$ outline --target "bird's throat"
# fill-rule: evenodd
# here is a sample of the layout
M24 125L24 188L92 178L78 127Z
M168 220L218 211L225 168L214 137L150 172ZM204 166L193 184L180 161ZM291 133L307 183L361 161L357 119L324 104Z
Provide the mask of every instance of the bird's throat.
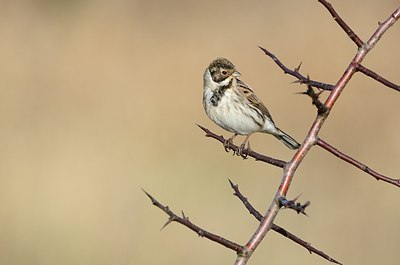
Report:
M211 96L210 101L213 105L214 106L218 106L218 105L220 101L224 95L226 90L230 88L232 85L233 79L230 79L228 84L222 85L221 85L216 89L213 91L213 95Z

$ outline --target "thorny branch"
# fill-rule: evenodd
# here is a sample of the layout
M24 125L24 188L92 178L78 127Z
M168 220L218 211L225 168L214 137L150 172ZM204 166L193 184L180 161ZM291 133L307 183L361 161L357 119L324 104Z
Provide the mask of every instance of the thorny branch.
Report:
M400 179L394 179L386 176L375 171L364 164L349 156L345 154L329 144L325 141L318 137L316 144L337 157L341 159L358 168L377 179L394 185L400 187ZM320 101L319 97L320 93L316 93L311 86L307 83L308 89L302 94L307 94L312 100L312 104L316 106L319 115L326 113L327 109L325 105Z
M328 256L328 255L312 246L310 243L303 240L289 232L283 228L275 224L272 224L271 229L285 237L286 237L302 246L307 249L310 253L314 253L329 261L337 264L341 264L341 263L334 259ZM234 195L238 197L239 199L250 213L251 214L259 221L261 222L263 218L262 214L257 211L250 203L248 200L240 191L237 184L234 184L230 179L229 182L231 186L231 187L234 191Z
M343 160L353 165L376 178L400 187L400 179L393 179L380 174L363 164L339 151L318 137L318 134L335 103L355 72L360 72L391 88L400 91L399 87L370 70L361 65L362 61L383 35L400 17L400 8L394 11L392 15L382 23L380 23L378 28L365 44L343 20L334 9L331 4L324 0L318 0L329 12L340 26L357 46L358 50L355 56L345 71L342 76L334 86L320 82L311 80L299 73L300 66L292 70L288 68L274 55L262 47L259 48L268 56L283 70L285 74L290 74L298 79L297 83L306 84L308 85L307 95L311 96L313 103L318 108L318 114L301 146L294 155L291 161L287 162L259 154L250 150L245 150L244 153L249 156L284 169L281 183L271 204L268 210L264 216L254 209L248 201L240 192L237 186L230 182L232 187L235 191L234 195L238 197L249 211L260 221L260 225L245 246L240 245L204 230L189 221L189 219L182 213L182 217L178 216L167 207L163 205L156 200L149 194L145 192L151 200L153 204L165 212L170 217L164 227L172 222L178 222L192 230L200 236L205 237L235 251L238 255L234 265L245 265L251 256L270 229L274 230L296 242L308 249L309 251L321 256L332 262L339 264L339 262L331 258L322 252L314 248L307 242L296 237L280 227L274 224L274 220L283 204L289 205L293 203L292 207L302 213L309 203L302 205L295 205L295 200L290 201L285 199L292 180L297 169L312 146L318 145ZM312 87L330 91L330 94L324 103L321 102ZM203 127L199 126L205 133L207 137L213 138L223 143L226 141L223 137L215 134ZM234 145L230 145L230 149L236 152L239 148Z
M323 140L318 137L316 144L341 159L358 168L377 179L394 185L400 187L400 179L391 178L377 172L366 165L360 162L339 150ZM246 149L244 153L248 154L248 156L255 158L256 161L262 161L270 164L275 166L283 168L287 162L277 159L260 154L251 150L249 153ZM199 125L198 125L206 134L206 136L217 140L223 144L226 140L223 136L218 135L212 132L208 129ZM235 151L239 147L231 143L230 148ZM314 94L309 92L305 92L305 94L316 96L315 91ZM315 98L314 100L320 102L318 98Z
M262 47L258 46L261 50L275 62L284 72L286 74L292 75L298 79L299 80L294 82L298 83L303 84L309 84L313 87L319 88L325 90L332 90L334 86L333 85L311 80L307 77L303 75L299 72L301 64L293 70L292 70L287 67L273 54L266 49Z
M163 228L172 222L177 222L185 226L196 233L201 237L204 237L210 240L218 243L228 248L233 250L237 253L243 252L244 248L240 245L235 243L215 234L209 232L199 227L191 222L188 217L187 218L182 211L182 217L180 217L170 210L168 206L165 206L160 203L152 196L144 190L142 189L144 193L148 196L154 205L166 213L169 217L168 221L164 224Z
M343 160L356 167L363 171L372 176L377 180L380 180L394 185L398 187L400 187L400 179L394 179L386 176L377 172L364 164L345 154L335 148L320 138L318 138L316 144L334 155L342 160Z
M145 194L149 197L153 205L165 212L169 217L168 221L163 225L162 229L172 222L177 222L185 226L193 231L200 236L209 239L226 247L233 250L238 253L244 251L244 247L236 243L226 239L222 237L209 232L202 228L192 223L187 216L186 217L182 211L182 218L176 214L166 206L157 201L154 197L144 190L142 189ZM341 263L319 250L314 247L308 242L301 239L280 226L273 224L272 229L283 236L302 246L307 249L310 253L314 253L329 261L337 264L341 264ZM238 185L234 184L229 180L230 185L234 191L234 195L238 197L240 200L250 212L258 221L262 221L262 216L248 201L242 194L239 190Z
M303 204L299 202L296 202L299 197L298 195L297 197L291 200L289 200L284 197L282 197L278 198L278 205L285 208L294 210L295 211L299 214L301 213L305 215L307 215L306 211L305 213L306 208L310 205L310 201L307 201L307 202Z
M347 34L352 41L360 48L364 43L355 33L343 20L336 12L331 4L324 0L318 0L321 4L325 6L334 19L338 24ZM400 92L400 86L393 83L389 81L373 71L365 67L360 64L356 65L356 70L361 72L366 75L372 78L386 86Z
M308 77L304 76L299 72L301 64L293 70L284 65L278 58L278 57L263 47L259 46L259 48L277 64L284 72L286 74L293 76L298 79L294 83L304 84L308 84L313 87L325 90L330 91L332 90L334 86L330 84L325 83L313 80L308 80ZM384 85L393 89L400 92L400 86L393 83L381 76L375 72L367 68L360 64L356 66L356 70L368 76Z
M256 161L262 161L270 164L275 166L283 168L285 166L286 162L282 160L277 159L263 155L248 149L246 149L242 151L244 154L249 156L255 158ZM206 128L200 125L196 125L206 133L206 137L210 137L215 139L222 143L226 142L226 139L222 136L217 135ZM235 145L233 143L229 145L229 149L233 150L235 154L235 152L239 149L239 147Z
M325 115L329 111L327 107L320 101L319 96L323 91L316 93L311 85L311 84L307 83L307 91L302 94L304 94L308 95L312 100L312 104L317 108L317 111L318 115Z
M324 0L317 0L323 5L324 5L329 12L332 16L333 18L338 24L345 32L350 38L358 47L362 47L362 46L364 43L355 33L344 21L337 13L334 9L332 5L328 2Z
M358 65L357 66L357 70L383 84L384 85L393 89L400 92L400 86L393 83L379 75L373 71L367 68L360 64Z
M367 42L361 45L357 44L359 48L355 56L347 68L330 93L324 104L328 110L324 115L317 115L317 116L301 146L297 151L291 161L288 162L285 166L281 183L271 204L268 210L264 216L258 228L245 246L247 251L243 252L247 255L238 255L234 265L242 265L246 264L251 256L264 238L268 231L270 230L275 218L279 211L279 199L286 196L292 180L297 169L308 152L318 139L318 134L334 105L355 72L357 72L357 65L361 64L364 58L375 45L383 35L400 17L400 8L398 8L387 20L380 24L378 28ZM328 9L337 21L341 21L340 17L334 11L330 4L325 1L320 0ZM357 41L351 31L345 31L353 41Z
M325 90L331 91L333 89L333 85L320 82L312 80L308 80L308 78L299 72L301 64L293 70L292 70L287 67L273 54L264 48L259 46L260 49L268 56L283 70L285 74L291 75L297 78L296 83L304 84L308 84L315 88L319 88ZM328 2L324 0L318 0L321 4L325 6L334 19L338 24L346 33L353 42L360 48L364 43L358 36L344 21L337 13L334 9L332 5ZM400 92L400 86L395 84L384 78L375 72L367 68L360 64L356 65L356 70L370 77L388 87Z

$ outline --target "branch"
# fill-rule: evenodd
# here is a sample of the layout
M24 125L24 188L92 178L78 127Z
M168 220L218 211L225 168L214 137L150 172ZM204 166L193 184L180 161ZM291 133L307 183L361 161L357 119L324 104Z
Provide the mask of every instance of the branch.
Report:
M258 228L248 242L245 247L247 251L242 252L246 255L238 255L234 265L242 265L246 264L252 254L259 245L267 233L271 228L274 220L279 212L279 208L278 199L286 196L292 180L297 169L310 149L316 142L318 138L318 134L334 105L353 75L357 70L357 65L361 64L363 60L369 52L373 48L389 27L393 25L400 17L400 8L398 8L387 20L380 24L375 32L366 43L360 46L356 54L339 80L331 92L324 104L328 110L324 115L317 115L317 116L302 144L295 154L291 161L285 165L281 183L271 204L268 210L264 216ZM350 34L349 36L359 45L359 43L354 36ZM335 11L334 18L338 17ZM328 3L325 1L320 1L322 3ZM330 9L325 5L332 12L333 9ZM341 26L346 25L342 23Z
M307 83L307 91L301 94L305 94L307 95L312 99L312 103L317 109L318 116L319 115L324 115L329 111L325 105L320 101L319 97L320 95L323 91L319 93L315 93L312 86L311 85Z
M308 242L305 241L300 238L289 232L283 228L275 224L272 224L271 229L274 231L291 240L307 249L310 253L314 253L319 256L329 261L337 264L341 264L341 263L330 257L328 255L314 247ZM239 200L243 203L246 208L257 220L261 222L263 218L263 216L250 204L248 200L240 191L237 184L234 184L230 179L229 181L231 187L234 191L234 195L239 198Z
M265 54L269 57L282 69L284 73L293 76L297 79L296 83L304 84L308 84L313 87L318 88L325 90L331 91L334 86L330 84L328 84L313 80L310 80L299 72L301 64L293 70L290 69L281 62L276 56L266 49L262 47L258 46ZM328 10L334 18L347 34L360 48L363 42L343 20L336 12L333 8L331 4L323 0L319 0ZM386 86L391 88L397 91L400 91L400 86L393 83L371 70L360 64L356 66L358 71L372 78Z
M283 70L285 74L288 74L297 78L298 79L297 83L304 84L309 84L313 87L319 88L325 90L332 90L334 86L333 85L311 80L307 77L299 73L299 71L301 64L296 68L292 70L287 67L273 54L263 47L257 46L268 56Z
M310 205L310 201L305 202L307 203L302 204L298 202L296 204L296 202L300 195L295 198L291 200L287 200L285 197L282 197L278 198L278 204L282 207L284 207L288 209L291 209L297 212L297 214L301 213L307 216L308 216L306 212L305 214L305 209Z
M363 171L372 176L376 179L379 180L392 184L398 187L400 187L400 179L394 179L381 174L375 171L364 164L345 154L333 147L323 140L319 138L316 143L316 144L334 155L340 159L347 162Z
M357 64L357 70L370 77L383 84L384 85L389 87L395 90L400 92L400 86L393 83L384 78L373 71L359 64L358 66Z
M226 247L233 250L237 253L241 253L244 251L244 247L238 244L221 237L215 234L209 232L203 229L189 221L189 218L185 216L182 211L182 217L177 216L175 213L170 210L168 206L165 206L160 203L152 196L144 190L142 189L145 194L149 197L153 205L154 205L166 213L169 217L168 221L163 225L162 229L172 222L177 222L185 226L199 235L200 237L204 237L208 239Z
M263 155L248 149L244 150L243 149L243 154L247 155L251 157L255 158L256 161L262 161L275 166L283 168L285 166L286 162L282 160L277 159ZM226 140L223 136L219 136L215 134L206 128L201 126L202 125L196 125L206 133L205 137L209 137L215 139L222 143L226 142ZM235 151L233 152L238 152L239 147L235 145L233 143L229 145L229 149Z
M336 12L331 4L324 0L317 0L323 5L324 5L329 12L332 16L333 18L338 24L346 33L355 44L359 47L361 47L364 43L355 33L343 20Z
M378 180L382 180L383 181L394 185L400 187L400 179L394 179L383 175L369 168L368 166L341 152L334 147L330 145L322 139L318 138L316 144L333 154L339 158L349 163L374 177ZM327 110L326 106L319 100L319 94L316 94L313 89L309 84L307 91L303 93L308 95L312 100L313 105L315 105L318 111L318 115L323 115Z
M363 45L364 45L364 43L355 33L343 20L336 12L331 4L324 0L318 0L321 4L325 6L334 19L359 48ZM357 65L357 70L372 78L386 86L387 86L397 91L400 91L400 86L397 85L391 82L365 67L360 64Z

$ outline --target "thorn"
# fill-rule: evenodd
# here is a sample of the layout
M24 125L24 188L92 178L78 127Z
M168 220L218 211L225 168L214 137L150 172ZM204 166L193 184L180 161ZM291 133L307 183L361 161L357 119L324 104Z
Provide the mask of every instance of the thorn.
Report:
M260 48L265 54L273 59L273 60L277 58L276 57L266 49L260 46L257 47Z
M209 130L202 126L198 124L196 124L197 126L207 134L208 134Z
M228 180L230 184L231 188L237 188L238 186L239 185L235 184L228 178Z
M293 202L297 202L295 201L303 194L300 194L293 199L292 200Z
M300 62L300 63L295 69L294 68L295 72L299 72L300 68L302 64L302 62Z
M303 204L299 203L295 203L297 199L301 196L301 194L295 198L291 200L288 200L284 197L282 197L278 198L278 203L280 207L284 207L288 209L292 209L298 213L298 214L301 213L307 216L309 215L306 212L305 214L305 209L310 205L310 201L308 201Z
M238 196L238 191L237 193L238 189L238 184L234 184L229 178L228 180L229 182L231 187L234 191L233 195L236 196Z
M304 84L304 81L302 80L297 80L290 82L295 84L297 83L302 84Z
M310 201L307 201L306 203L302 205L302 209L301 213L307 216L309 215L306 213L305 212L305 208L309 206L310 205Z
M171 216L165 224L164 224L160 230L161 231L168 225L173 221L174 221L174 218L172 217Z
M149 197L153 204L157 202L153 196L152 196L142 188L141 188L144 193Z

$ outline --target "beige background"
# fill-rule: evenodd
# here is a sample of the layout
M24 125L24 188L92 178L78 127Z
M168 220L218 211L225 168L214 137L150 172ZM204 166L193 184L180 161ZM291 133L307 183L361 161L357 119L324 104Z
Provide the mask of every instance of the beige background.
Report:
M230 136L207 119L201 105L202 73L211 60L219 56L230 58L236 65L245 81L250 84L269 108L279 126L302 142L316 114L307 97L296 95L305 88L291 83L294 79L283 74L272 61L262 54L257 45L270 49L291 68L303 61L302 72L318 80L335 83L356 52L356 48L321 5L315 1L42 1L2 1L0 12L0 263L9 265L164 264L233 264L235 253L199 237L178 224L172 224L160 233L159 229L168 218L152 205L140 189L144 189L179 213L181 209L198 225L240 243L246 243L258 224L233 195L226 178L239 184L242 191L259 210L265 212L280 181L282 170L250 159L245 161L224 152L221 144L205 137L195 124L201 124L220 134ZM276 222L346 264L397 264L400 241L400 189L377 181L316 147L309 154L299 169L289 192L290 199L302 193L301 200L310 200L309 217L300 216L291 211L281 211ZM400 94L358 73L347 87L321 132L325 140L375 169L392 177L399 177L400 139ZM343 17L364 40L396 9L398 1L332 1ZM270 233L248 264L329 264L275 233ZM363 64L399 84L399 61L400 23L390 29ZM252 137L252 149L282 159L290 159L293 153L272 137L260 134Z

